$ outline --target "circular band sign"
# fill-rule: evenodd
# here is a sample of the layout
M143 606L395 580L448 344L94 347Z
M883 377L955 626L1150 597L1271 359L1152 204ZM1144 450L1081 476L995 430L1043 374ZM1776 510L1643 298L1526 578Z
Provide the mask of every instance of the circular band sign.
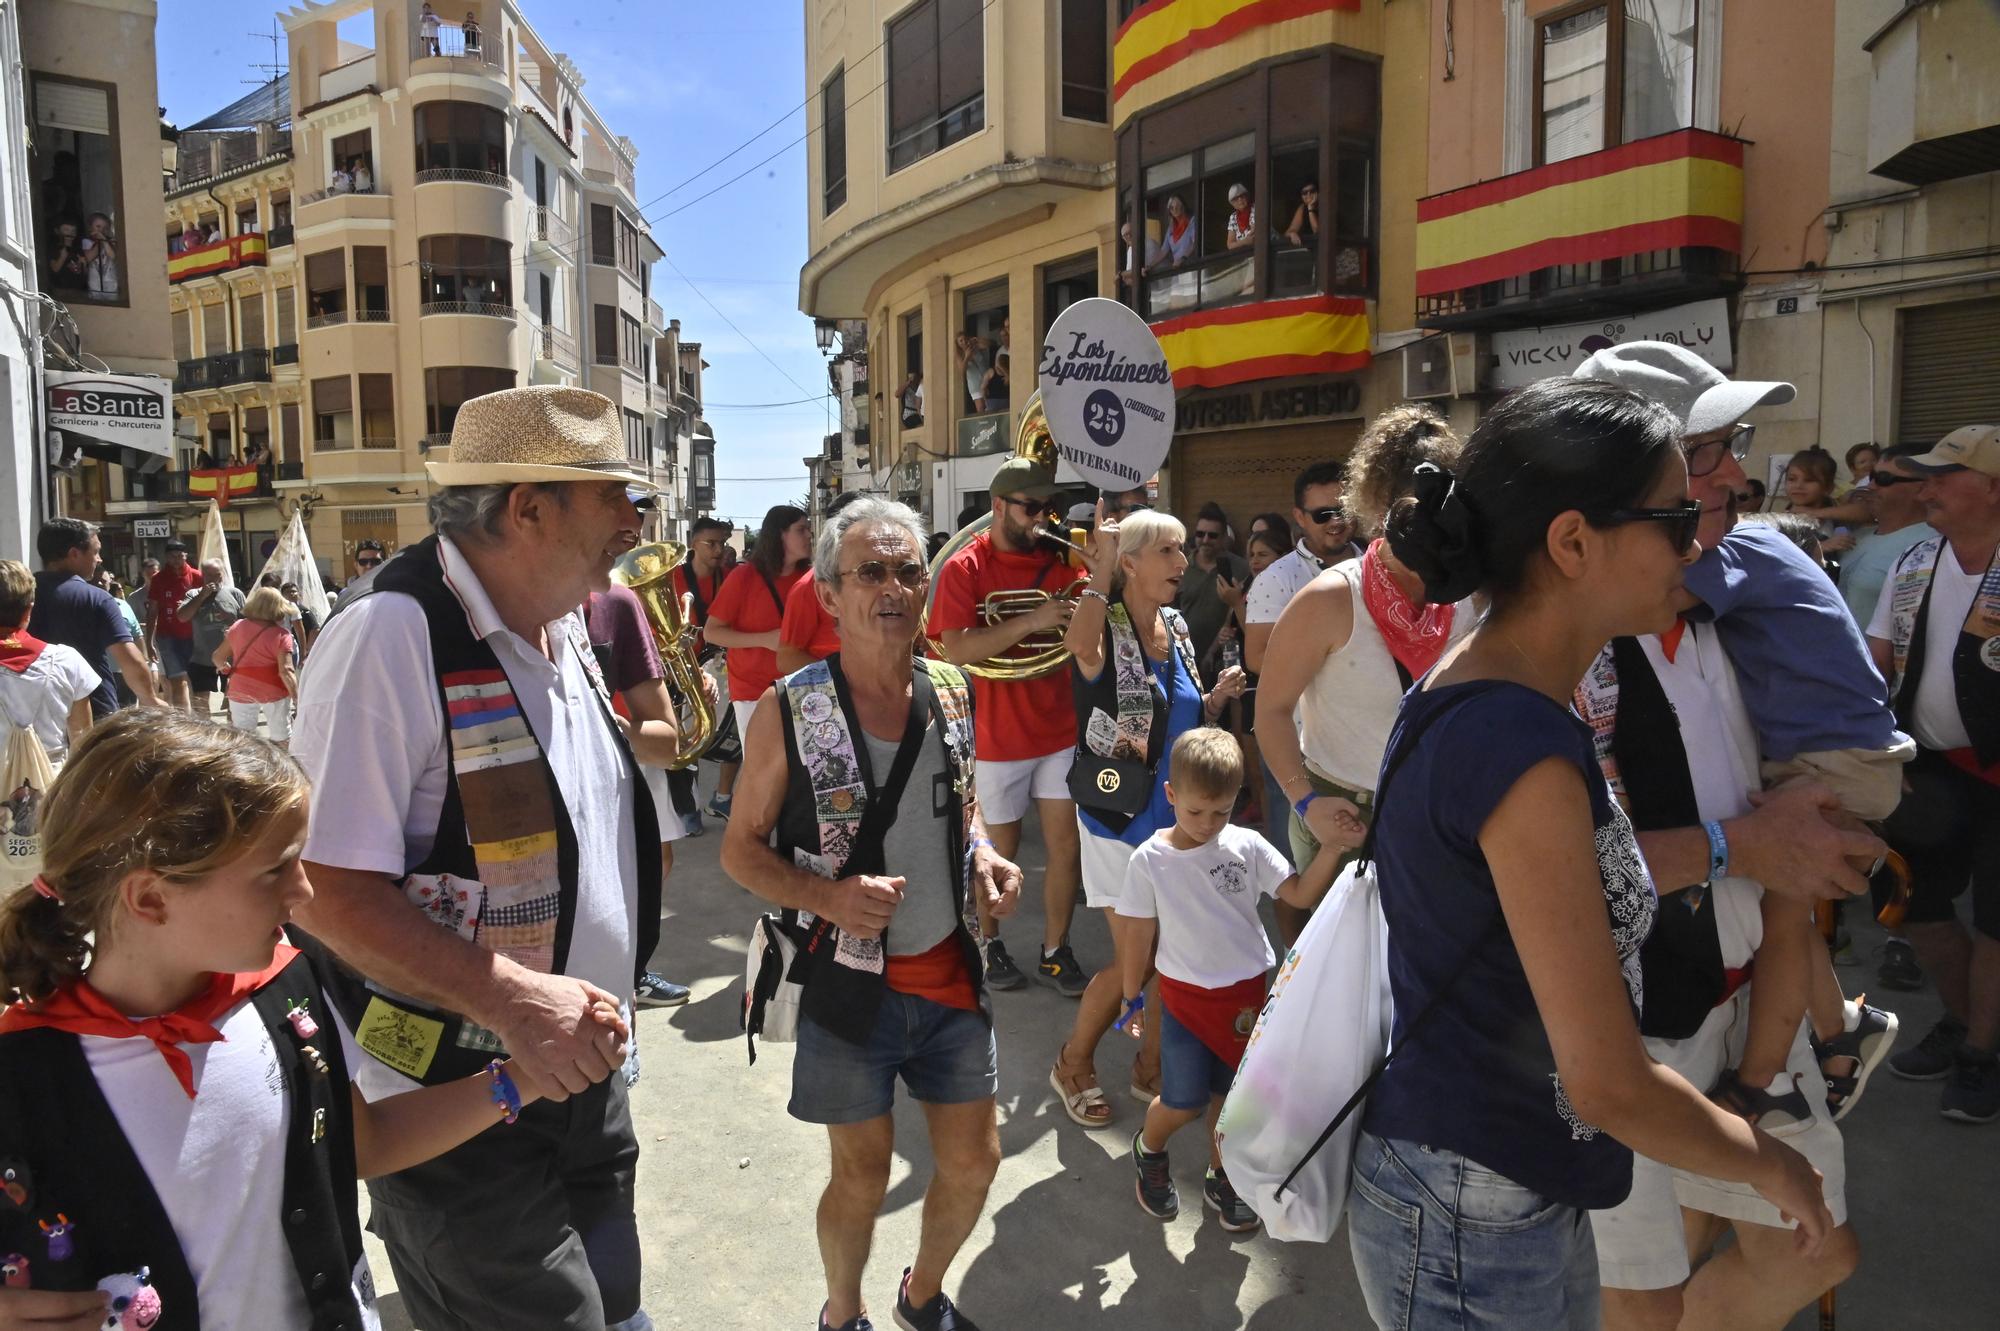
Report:
M1052 324L1043 347L1037 373L1049 430L1061 459L1091 483L1111 492L1144 486L1166 460L1175 425L1175 390L1165 356L1150 328L1129 307L1108 298L1094 297L1071 304Z

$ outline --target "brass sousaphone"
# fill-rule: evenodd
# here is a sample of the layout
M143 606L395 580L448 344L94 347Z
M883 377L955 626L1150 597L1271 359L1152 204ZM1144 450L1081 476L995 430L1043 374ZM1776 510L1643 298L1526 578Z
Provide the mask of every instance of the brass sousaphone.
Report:
M964 666L967 672L985 679L1015 681L1037 679L1064 667L1071 657L1060 631L1040 631L1029 635L1003 654ZM1015 437L1012 456L1029 458L1053 477L1057 468L1057 451L1047 423L1039 389L1027 402ZM981 618L988 627L1017 616L1033 613L1051 599L1076 600L1081 582L1054 591L1032 588L990 593L981 604ZM928 622L940 572L944 564L992 524L990 509L954 534L931 561L925 616ZM1044 531L1045 537L1081 555L1088 552L1053 526ZM932 653L942 660L945 656L941 639L928 638Z
M703 687L704 674L693 649L695 634L680 598L674 593L673 570L686 560L686 547L672 541L637 545L615 563L611 581L632 591L641 603L654 637L668 687L675 700L680 741L677 756L667 767L680 771L693 765L719 737L715 713Z

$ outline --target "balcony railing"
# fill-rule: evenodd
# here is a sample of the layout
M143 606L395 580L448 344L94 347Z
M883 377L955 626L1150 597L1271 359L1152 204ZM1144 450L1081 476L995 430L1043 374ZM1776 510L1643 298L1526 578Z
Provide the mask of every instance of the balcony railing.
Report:
M419 186L440 183L459 183L483 185L503 189L511 189L512 182L506 174L490 171L465 168L432 168L418 171L414 181Z
M270 376L271 352L266 349L250 349L179 362L175 379L175 391L184 393L225 387L236 384L269 382Z
M267 237L253 234L230 237L212 243L196 246L168 257L168 276L170 283L178 283L247 266L262 266L266 263Z
M274 367L299 364L299 348L297 343L285 343L271 349L271 363Z
M399 442L394 436L364 435L358 441L358 446L365 449L393 450L399 447Z
M273 250L291 246L294 242L294 227L289 224L272 227L268 234L268 240L269 248Z
M1717 293L1734 286L1743 211L1743 141L1692 128L1645 139L1418 200L1416 289L1421 322L1438 327L1553 321L1628 308L1634 302Z
M143 475L126 470L126 500L162 504L185 503L206 503L213 493L213 489L199 494L190 492L188 472L169 470ZM277 468L267 464L259 467L253 485L230 485L229 496L233 502L253 498L270 498L276 496L272 484Z
M574 225L550 207L538 206L529 211L529 238L531 243L544 244L573 255L577 235Z
M497 318L512 322L517 318L517 311L509 304L494 302L468 301L426 301L421 308L420 315L427 317L438 315L471 315Z
M385 308L361 308L351 312L349 317L353 322L362 323L385 323L392 322L390 311Z
M577 368L580 363L577 343L569 332L544 324L535 327L536 353L540 358L571 368Z
M450 431L429 433L421 437L418 442L418 449L420 454L428 454L437 448L449 447L451 436Z
M663 309L656 300L648 298L645 303L647 321L648 325L659 332L664 333L667 327Z
M389 191L378 181L373 181L369 189L361 189L353 187L338 189L330 187L308 193L296 200L295 208L302 208L337 198L353 195L359 196L384 195Z
M499 43L486 39L484 34L476 29L468 33L461 25L440 24L436 37L427 41L420 28L413 39L412 60L442 60L450 63L497 69L502 65Z
M320 330L344 325L350 321L349 311L343 310L334 310L311 315L307 318L306 327L308 331Z
M305 480L305 464L301 462L279 462L276 469L276 479L281 482L301 482Z

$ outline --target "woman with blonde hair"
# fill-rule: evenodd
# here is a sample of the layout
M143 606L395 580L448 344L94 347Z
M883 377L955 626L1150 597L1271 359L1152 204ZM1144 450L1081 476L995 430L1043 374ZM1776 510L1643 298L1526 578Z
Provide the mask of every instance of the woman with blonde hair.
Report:
M229 627L213 658L217 670L227 672L226 694L232 724L241 729L255 731L261 716L269 739L280 745L288 744L291 707L298 694L298 678L294 662L295 641L287 626L298 612L277 587L259 586L246 600L241 618Z
M1191 636L1173 602L1188 563L1185 526L1171 515L1144 508L1119 521L1108 517L1099 500L1088 574L1067 631L1079 747L1069 786L1077 801L1085 904L1104 911L1116 942L1122 933L1114 909L1132 853L1157 831L1175 822L1164 788L1169 766L1164 759L1181 733L1212 722L1243 687L1243 671L1234 665L1223 671L1212 691L1203 694ZM1118 1016L1123 982L1118 965L1100 969L1082 995L1073 1033L1060 1052L1050 1079L1070 1119L1094 1130L1108 1125L1113 1115L1093 1070L1095 1049ZM1149 1104L1158 1087L1157 1025L1149 1024L1150 1035L1135 1067L1132 1091Z

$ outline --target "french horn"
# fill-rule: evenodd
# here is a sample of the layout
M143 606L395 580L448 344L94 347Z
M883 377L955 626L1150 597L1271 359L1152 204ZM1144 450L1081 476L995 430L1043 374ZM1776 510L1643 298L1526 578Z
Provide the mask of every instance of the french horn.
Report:
M1071 658L1061 631L1050 630L1033 633L1002 654L963 666L966 672L988 680L1015 681L1038 679L1063 668ZM1029 458L1053 477L1057 468L1057 451L1047 423L1039 389L1026 403L1015 437L1012 456ZM989 593L980 604L981 620L987 627L1035 611L1051 599L1076 600L1081 583L1052 592L1034 587ZM939 574L945 563L992 525L990 509L956 532L931 561L925 618L929 622ZM1078 554L1088 551L1051 526L1042 535ZM934 656L945 659L942 640L934 637L927 640Z

